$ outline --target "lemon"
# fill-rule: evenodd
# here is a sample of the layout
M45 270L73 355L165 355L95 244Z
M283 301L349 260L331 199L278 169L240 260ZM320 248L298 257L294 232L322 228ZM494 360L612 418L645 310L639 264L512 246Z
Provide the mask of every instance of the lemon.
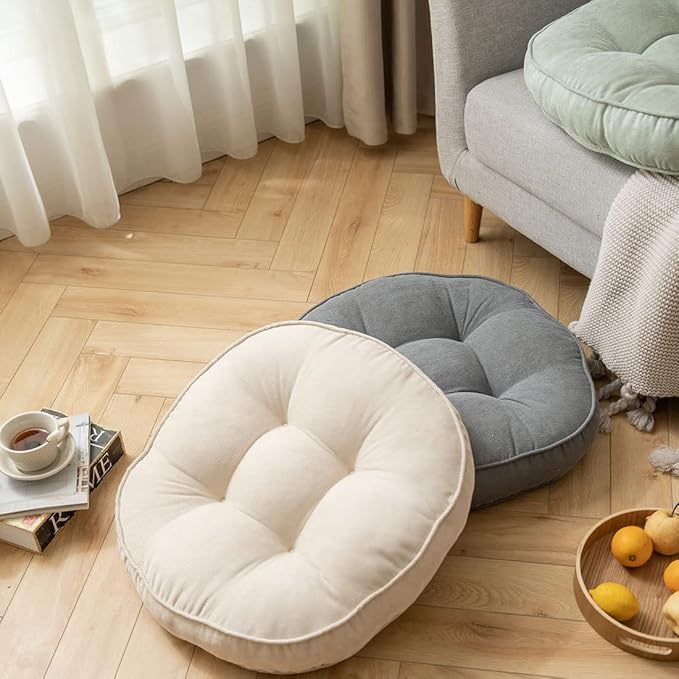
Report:
M596 604L605 612L618 621L627 621L636 615L639 611L639 604L633 592L623 585L618 583L606 582L589 591Z

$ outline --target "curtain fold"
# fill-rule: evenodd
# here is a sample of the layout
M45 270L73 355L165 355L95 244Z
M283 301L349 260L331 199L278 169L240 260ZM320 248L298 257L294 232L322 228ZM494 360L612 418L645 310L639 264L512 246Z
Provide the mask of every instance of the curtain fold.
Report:
M416 130L418 112L434 115L434 87L428 3L418 0L342 0L340 7L340 31L343 83L343 101L345 122L348 132L373 146L386 143L389 133L389 118L393 131L399 134L413 134Z
M143 0L0 0L0 231L14 232L25 246L40 245L50 237L48 218L70 214L96 227L110 226L120 217L117 194L160 178L189 183L201 175L201 163L224 154L243 159L256 154L258 141L273 135L287 142L302 142L305 122L317 118L334 127L346 125L350 133L373 145L387 140L387 115L391 113L397 133L415 132L420 84L417 25L424 23L416 0Z
M66 214L75 216L98 228L111 225L120 217L117 194L160 177L189 183L200 176L202 162L223 154L245 159L256 153L258 140L273 135L290 142L302 142L306 117L318 117L333 125L342 125L337 0L146 0L0 0L0 225L0 229L15 233L25 246L42 244L49 236L48 218Z

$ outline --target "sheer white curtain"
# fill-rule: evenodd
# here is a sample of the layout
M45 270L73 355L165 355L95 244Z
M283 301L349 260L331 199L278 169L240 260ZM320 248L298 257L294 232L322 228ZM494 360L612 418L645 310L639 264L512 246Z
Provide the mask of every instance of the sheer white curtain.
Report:
M244 159L256 153L257 140L272 135L294 143L304 139L304 119L319 118L332 126L342 126L342 78L339 48L338 0L59 0L0 0L0 229L14 233L24 245L37 245L49 239L48 217L71 214L98 228L110 225L118 219L117 193L160 177L188 183L200 177L201 162L225 154Z

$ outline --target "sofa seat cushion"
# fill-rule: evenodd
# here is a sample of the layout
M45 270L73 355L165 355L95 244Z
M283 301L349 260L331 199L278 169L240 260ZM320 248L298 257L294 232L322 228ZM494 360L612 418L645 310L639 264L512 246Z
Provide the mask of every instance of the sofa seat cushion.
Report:
M525 77L528 88L542 111L573 138L588 149L608 155L637 168L679 176L679 2L675 0L593 0L548 25L531 38L525 59Z
M609 157L589 151L576 142L550 121L538 108L527 90L521 69L488 79L472 89L467 98L465 113L465 131L470 153L487 166L543 201L600 238L609 208L617 194L634 170L630 167Z
M550 482L565 474L584 454L598 427L597 404L590 375L575 337L542 309L522 291L500 282L476 276L442 276L423 274L401 274L371 281L335 295L306 313L305 318L356 330L376 337L399 350L440 386L462 417L470 437L476 468L476 485L472 506L485 506Z
M144 454L128 470L119 489L116 518L122 556L145 605L158 622L171 632L228 661L262 672L297 673L338 662L359 651L371 637L407 608L423 590L466 523L474 482L474 470L466 430L452 404L418 368L382 342L355 332L295 321L262 329L245 337L207 367L179 397Z

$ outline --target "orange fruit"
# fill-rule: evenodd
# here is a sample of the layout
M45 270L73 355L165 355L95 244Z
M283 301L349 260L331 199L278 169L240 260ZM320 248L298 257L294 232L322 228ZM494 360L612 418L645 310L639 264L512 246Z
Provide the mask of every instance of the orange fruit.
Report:
M613 537L611 544L611 552L615 559L624 566L633 568L643 566L650 558L654 549L652 540L640 526L627 526L618 530Z
M668 566L664 572L664 576L663 576L665 584L669 590L675 592L679 591L679 560L673 560Z

